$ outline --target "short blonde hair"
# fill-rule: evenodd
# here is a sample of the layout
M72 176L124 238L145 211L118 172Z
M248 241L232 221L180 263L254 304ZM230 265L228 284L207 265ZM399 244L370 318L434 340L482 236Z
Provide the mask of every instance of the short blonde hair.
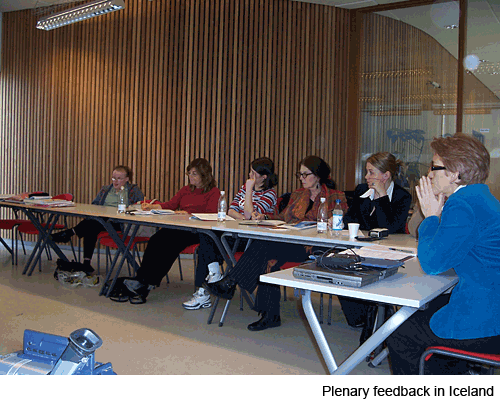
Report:
M430 145L433 150L441 159L445 167L452 172L458 172L459 176L459 180L456 184L464 185L484 183L489 176L490 158L490 154L482 143L476 137L462 133L457 133L452 136L434 138Z

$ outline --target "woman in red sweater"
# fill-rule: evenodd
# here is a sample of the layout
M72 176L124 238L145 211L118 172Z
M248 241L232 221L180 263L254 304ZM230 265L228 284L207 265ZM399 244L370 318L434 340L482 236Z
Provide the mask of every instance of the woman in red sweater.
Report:
M166 275L182 250L191 245L199 243L199 234L177 229L162 228L150 238L140 267L135 278L124 280L125 285L135 296L128 298L132 304L140 304L145 303L150 290L155 287L159 286L162 280ZM189 179L189 184L180 189L170 201L164 203L144 204L143 209L161 208L173 210L180 213L216 213L220 192L216 185L209 162L201 157L192 161L187 168L187 175Z

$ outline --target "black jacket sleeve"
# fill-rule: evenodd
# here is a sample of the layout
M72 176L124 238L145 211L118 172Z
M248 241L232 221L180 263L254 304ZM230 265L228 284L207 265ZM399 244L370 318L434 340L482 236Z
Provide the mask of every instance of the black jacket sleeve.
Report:
M353 223L359 223L362 230L369 230L375 228L387 228L390 234L399 233L405 233L405 227L409 209L411 202L411 195L404 189L395 184L391 202L387 196L372 201L368 198L359 197L368 190L367 184L361 184L356 187L353 203L344 218L344 224ZM373 207L375 207L375 211L372 213Z

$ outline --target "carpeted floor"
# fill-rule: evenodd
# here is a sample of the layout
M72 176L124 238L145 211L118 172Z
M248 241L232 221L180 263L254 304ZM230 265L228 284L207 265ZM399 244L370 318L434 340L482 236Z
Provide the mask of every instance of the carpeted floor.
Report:
M215 323L207 325L209 310L186 311L181 305L194 291L193 259L182 259L184 281L180 281L177 264L169 272L170 284L165 282L151 293L146 304L136 305L115 303L98 295L98 288L77 288L72 290L62 287L53 277L56 261L48 261L44 255L41 273L36 268L31 278L21 275L27 257L20 255L19 266L12 266L9 253L2 249L0 255L0 355L21 350L24 329L29 329L66 336L76 329L84 327L91 328L100 335L105 344L96 352L96 361L111 362L117 374L268 374L328 374L301 308L300 301L294 297L292 289L288 289L288 301L282 301L282 327L255 333L248 331L245 327L259 317L244 304L244 311L239 311L239 296L233 300L224 326L220 327ZM323 324L326 336L332 346L338 365L358 346L359 330L348 327L335 297L333 303L332 325ZM386 359L378 368L371 368L365 363L360 364L352 373L376 375L391 374ZM214 320L219 319L223 307L220 303ZM314 301L319 311L319 296L315 295Z

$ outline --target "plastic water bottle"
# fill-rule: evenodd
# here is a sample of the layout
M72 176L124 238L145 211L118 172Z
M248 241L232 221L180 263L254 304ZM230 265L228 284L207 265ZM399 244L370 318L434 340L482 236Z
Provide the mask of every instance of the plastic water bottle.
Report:
M326 233L328 228L328 209L326 201L326 200L327 199L322 197L320 200L320 204L317 215L317 233Z
M127 205L125 197L126 197L125 193L124 186L121 186L121 188L119 192L118 193L118 200L117 213L125 213L126 211Z
M227 200L225 195L225 191L221 191L220 197L218 203L218 210L217 221L220 222L224 222L226 218L227 208Z
M336 202L332 217L332 227L333 235L337 237L341 235L341 233L343 225L343 212L341 208L341 203L340 199L337 199Z

